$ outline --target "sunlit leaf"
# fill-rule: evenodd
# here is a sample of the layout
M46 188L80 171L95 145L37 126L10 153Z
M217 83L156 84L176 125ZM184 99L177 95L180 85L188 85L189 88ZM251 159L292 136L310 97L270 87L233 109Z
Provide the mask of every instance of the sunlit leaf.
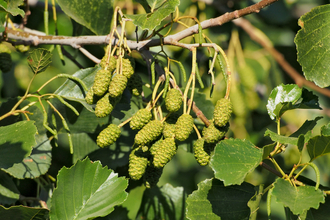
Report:
M326 136L330 136L330 123L327 124L321 127L321 135Z
M253 185L245 182L243 184L235 186L229 186L225 187L223 183L216 179L208 179L198 184L198 189L188 196L187 201L187 209L186 213L188 219L193 220L217 220L221 219L234 220L240 220L247 219L250 215L250 209L247 205L249 201L256 193Z
M21 9L18 7L24 4L23 0L9 0L11 1L0 0L0 7L4 9L7 12L13 15L14 16L21 15L19 16L24 17L25 13L22 9Z
M114 5L114 0L100 0L96 1L84 0L57 0L57 2L61 8L64 12L78 23L86 27L98 35L105 35L110 33L111 20L113 15Z
M126 14L125 16L130 19L132 19L134 24L142 29L147 29L151 31L155 29L157 25L159 25L161 22L163 20L172 13L174 12L176 7L180 4L180 0L168 0L162 4L156 2L155 0L156 5L162 5L154 11L147 14L140 14L130 15ZM148 3L150 2L152 1L148 1Z
M52 59L52 54L49 50L41 48L39 48L32 51L27 58L28 63L33 72L37 74L42 72L46 70L46 69L50 64L52 62L51 57Z
M22 161L26 156L30 155L32 148L36 143L35 136L37 130L35 126L33 121L23 121L21 122L17 122L11 125L5 126L0 127L0 168L5 169L11 167L14 163L18 163Z
M325 199L322 190L315 190L315 187L309 186L301 186L297 187L293 186L286 180L280 178L275 181L273 191L273 195L278 200L276 201L282 203L285 207L289 207L293 214L298 215L311 208L317 209L321 203L325 203Z
M312 10L304 15L299 19L298 23L301 28L298 32L294 40L296 44L298 53L297 52L298 60L301 65L306 79L312 81L316 84L321 87L326 87L330 85L330 75L329 73L330 65L328 61L330 58L330 52L328 49L330 46L330 5L324 5L313 8Z
M106 167L102 167L100 161L92 162L88 158L82 161L79 161L73 166L69 168L64 167L59 171L57 179L57 186L52 196L50 212L50 220L77 219L81 220L94 218L100 216L106 216L114 210L114 206L121 204L126 200L127 196L125 190L129 182L123 177L118 177L118 175Z
M227 139L220 142L215 148L214 153L211 157L210 166L213 170L216 178L222 180L225 186L236 184L241 184L248 173L252 172L259 164L262 160L263 150L256 147L254 144L247 140L235 139Z
M318 97L316 96L308 90L299 88L297 84L289 84L285 85L281 84L272 90L271 94L269 96L267 106L268 113L272 119L278 120L284 113L286 111L294 109L320 109L318 101Z
M273 140L271 141L279 142L285 144L291 144L296 146L298 141L298 138L294 137L290 137L279 135L276 133L267 129L264 135L264 136L268 136Z

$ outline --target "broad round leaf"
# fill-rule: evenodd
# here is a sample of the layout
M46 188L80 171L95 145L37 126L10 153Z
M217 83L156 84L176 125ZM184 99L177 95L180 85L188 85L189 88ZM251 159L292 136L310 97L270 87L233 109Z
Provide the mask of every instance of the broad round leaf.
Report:
M32 220L40 220L47 219L48 210L46 209L40 208L36 208L20 206L13 206L9 208L6 208L2 206L0 206L0 213L1 219L9 219Z
M293 214L297 215L301 214L305 211L309 210L311 208L317 209L321 203L325 203L325 198L321 190L315 190L315 187L309 186L302 186L296 187L292 186L289 182L283 179L279 178L275 182L272 195L276 197L277 201L278 202L282 203L285 207L289 207Z
M172 13L174 12L176 7L180 4L180 0L169 0L165 2L158 8L153 12L146 14L125 15L127 18L132 19L134 24L142 29L147 29L150 31L154 30L161 22L163 20ZM148 3L150 2L149 0Z
M160 188L154 187L150 189L146 189L143 196L141 205L137 215L136 219L163 219L170 220L183 219L184 215L184 211L185 195L183 187L174 187L169 184L166 184Z
M21 121L8 126L4 126L0 127L0 168L5 169L11 167L15 163L21 162L24 158L30 154L32 150L32 146L34 146L36 142L35 139L35 135L37 130L35 126L33 121Z
M25 14L24 10L23 10L18 7L24 4L23 0L14 0L6 1L2 0L1 2L0 0L0 7L4 9L7 12L13 15L14 16L19 15L23 18Z
M96 34L99 35L105 35L110 33L110 29L113 12L113 8L114 0L100 0L96 1L84 0L57 0L57 2L65 13L73 19L78 23L86 27Z
M215 148L214 153L211 157L210 166L213 170L217 179L223 180L225 186L236 184L241 184L244 180L247 174L253 171L259 164L262 160L263 150L256 147L254 144L247 140L235 139L227 139L220 142Z
M88 158L82 161L78 161L75 165L70 168L63 167L58 173L57 186L52 196L50 214L50 220L72 220L77 219L81 220L86 219L91 219L100 216L106 216L114 210L114 206L121 204L126 200L127 196L125 189L127 188L128 182L125 178L121 177L119 178L116 173L106 167L102 167L101 162L92 162Z
M301 17L298 22L299 25L302 29L298 31L298 32L295 38L295 42L297 47L298 55L298 61L301 65L306 79L312 81L316 84L321 87L326 87L330 85L330 77L329 70L330 68L328 60L330 59L330 52L328 49L330 46L330 5L323 5L315 8Z
M298 101L302 94L302 89L298 87L299 86L295 84L291 84L285 85L282 84L273 89L268 99L267 107L268 113L272 119L278 118L287 110L291 109L293 104L297 101Z
M330 153L330 136L322 136L318 135L310 139L308 143L307 144L307 148L311 161L315 159L320 156Z
M52 147L48 138L46 134L41 135L37 135L35 136L37 144L33 146L33 149L31 153L28 157L24 158L22 162L16 163L11 167L7 169L3 170L16 178L20 179L29 178L36 178L46 173L51 165L52 154L51 153Z
M46 70L46 69L50 64L52 62L51 57L52 59L52 55L50 51L46 49L41 48L37 48L39 49L36 49L31 52L30 53L27 59L30 67L35 74L37 74Z
M253 185L245 182L241 185L237 186L231 186L225 187L222 182L216 179L208 179L198 184L198 189L188 196L187 201L187 206L186 210L187 218L191 220L217 220L221 219L232 220L240 220L247 219L250 215L250 209L247 205L250 199L254 196L256 192Z

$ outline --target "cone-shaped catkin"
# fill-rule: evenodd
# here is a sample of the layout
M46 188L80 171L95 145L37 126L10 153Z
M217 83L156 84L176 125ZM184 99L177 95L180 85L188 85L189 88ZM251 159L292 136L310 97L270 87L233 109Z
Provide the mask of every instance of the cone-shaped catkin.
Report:
M130 153L129 160L129 167L128 171L130 176L133 180L138 180L142 177L145 172L148 162L148 160L146 156L145 158L145 153L142 151L140 147L135 149Z
M0 70L4 73L8 72L10 71L12 66L12 62L11 55L8 53L0 53Z
M163 170L163 168L157 168L155 167L151 164L149 167L148 165L145 171L145 184L146 188L150 188L156 186L162 174Z
M153 164L156 168L160 168L165 166L172 158L176 153L176 146L174 138L165 138L162 142L160 146L153 151L152 154L154 156L153 160Z
M122 74L128 78L128 79L131 78L131 77L134 73L135 64L135 60L131 57L127 57L122 59Z
M94 104L95 100L94 99L94 95L93 90L94 89L90 88L87 93L85 97L85 101L89 104L91 105Z
M103 69L99 69L101 70L98 70L95 76L95 77L92 89L93 88L94 95L101 96L105 93L106 93L109 87L110 82L111 78L111 73L107 70Z
M111 56L108 64L107 69L108 70L110 74L116 69L117 59L113 56ZM102 59L100 63L101 67L104 69L106 68L107 56L105 55Z
M179 90L175 89L170 89L167 94L165 99L165 103L166 109L170 112L175 112L179 110L181 106L182 102L182 96Z
M117 97L121 95L125 89L127 84L127 79L124 75L118 74L116 74L112 79L110 82L109 87L109 93L111 97Z
M147 109L140 109L134 114L130 122L130 125L131 129L135 130L139 130L143 128L143 126L149 122L151 120L152 116L151 112Z
M160 139L158 140L152 144L152 145L149 150L150 153L153 154L155 153L153 152L156 152L158 148L162 145L163 139Z
M163 124L161 121L157 120L152 120L147 124L136 134L135 139L135 143L138 145L146 145L151 142L155 140L162 132L163 128Z
M213 120L212 120L208 128L204 127L202 133L206 143L216 143L220 141L225 135L228 130L228 126L220 127L217 128L214 124Z
M166 122L164 122L164 127L163 132L164 138L174 138L175 136L175 124L170 124Z
M229 99L221 98L223 99L218 100L215 106L214 111L214 124L219 127L224 127L230 119L232 112L232 104Z
M121 133L121 132L120 128L116 125L114 124L110 124L109 126L100 132L97 138L96 142L98 146L103 148L104 147L108 146L112 144L117 140Z
M140 96L143 90L142 88L143 84L141 77L137 74L133 74L130 79L129 79L127 84L127 88L131 91L132 95L136 96Z
M182 114L178 119L175 125L175 138L180 141L182 141L186 140L189 136L193 129L193 119L191 115L187 114Z
M103 96L100 100L97 101L95 108L95 115L98 117L105 117L111 113L114 107L115 103L115 99L110 97L108 92L107 94Z
M204 140L202 137L195 142L193 147L194 151L194 155L196 160L200 165L205 166L209 163L210 157L210 156L204 149Z

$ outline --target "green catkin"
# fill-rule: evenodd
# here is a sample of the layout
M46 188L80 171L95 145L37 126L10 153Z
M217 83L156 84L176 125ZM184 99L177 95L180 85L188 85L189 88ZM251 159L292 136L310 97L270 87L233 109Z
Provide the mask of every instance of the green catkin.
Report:
M133 180L138 180L142 177L145 172L146 168L148 164L148 160L146 156L146 153L142 151L141 147L139 147L137 148L132 150L132 151L129 156L129 167L128 171L130 176Z
M140 96L143 90L142 88L143 84L141 77L137 74L133 74L131 78L129 79L127 84L127 88L131 91L132 95L136 96Z
M210 156L204 149L204 140L205 139L201 138L194 143L193 147L194 151L194 155L196 160L200 165L205 166L209 163L210 157Z
M158 148L162 145L163 139L160 139L158 140L152 144L152 145L149 150L150 153L153 154L157 151Z
M232 112L232 104L229 99L221 98L223 99L218 100L215 106L213 116L214 114L214 124L219 127L224 127L229 122Z
M151 120L152 116L151 112L147 109L140 109L133 115L131 121L130 120L130 125L131 129L135 130L139 130L143 128L143 126L149 122Z
M131 57L126 57L128 58L122 58L122 73L127 79L131 78L134 73L135 64L135 60Z
M165 99L165 103L166 109L170 112L175 112L179 110L181 106L182 102L182 96L179 90L175 89L171 89L167 94Z
M162 174L163 170L163 168L158 168L154 167L151 163L151 165L148 165L145 171L145 184L146 188L150 188L156 186Z
M175 138L180 141L182 141L186 140L189 136L193 129L193 119L191 115L187 114L182 114L178 119L175 125Z
M85 97L85 102L86 100L87 104L91 105L94 104L95 100L94 99L94 95L93 90L94 89L90 88L87 93Z
M213 119L208 127L204 127L202 133L206 143L216 143L220 141L225 135L228 130L228 127L230 126L219 127L217 128L214 124Z
M109 62L108 67L107 65L107 70L111 73L116 69L117 59L113 56L111 56ZM102 59L100 63L100 66L104 69L106 68L107 56L106 54Z
M154 156L153 160L153 164L156 168L160 168L165 166L173 157L176 153L176 149L177 149L174 138L165 138L161 143L159 147L152 151L152 155Z
M175 136L175 124L171 124L166 122L164 122L164 126L163 133L164 138L174 138Z
M104 147L108 146L112 144L117 140L121 133L121 132L120 128L116 125L114 124L110 124L109 126L100 132L97 138L96 142L98 146L103 148Z
M126 87L128 79L123 75L119 74L116 74L112 79L110 82L109 87L109 93L111 97L116 97L121 96Z
M147 145L147 144L152 142L153 141L160 135L161 135L163 128L163 124L161 121L157 120L152 120L147 124L136 134L135 139L135 144L140 145Z
M0 54L0 70L4 73L9 72L11 70L12 66L12 62L11 55L9 53L3 52L1 53Z
M115 100L109 96L109 92L100 99L100 100L97 101L95 108L95 115L100 118L103 117L105 117L111 113L115 105Z
M99 69L101 70L98 70L95 76L94 82L92 87L94 95L101 96L105 93L106 93L109 87L110 82L111 78L111 73L107 70L103 69Z

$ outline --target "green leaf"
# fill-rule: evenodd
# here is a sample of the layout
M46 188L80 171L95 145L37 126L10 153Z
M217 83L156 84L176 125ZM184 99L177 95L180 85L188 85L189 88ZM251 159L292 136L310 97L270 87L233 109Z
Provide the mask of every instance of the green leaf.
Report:
M328 61L330 57L330 53L328 49L330 46L329 36L330 34L330 4L324 5L313 8L312 10L301 17L298 22L299 25L302 29L298 31L294 41L297 47L297 51L298 61L301 65L306 79L312 81L317 85L321 87L326 87L330 85L329 65Z
M88 28L97 35L105 35L110 33L110 29L114 8L114 0L100 0L96 1L84 0L57 0L58 4L65 13L78 23Z
M146 189L143 195L142 202L139 211L138 211L136 219L155 219L178 220L184 218L185 208L185 193L183 187L174 187L169 184L165 184L165 185L159 188L155 187L148 189Z
M98 150L101 148L99 147L98 147L95 141L91 139L90 135L89 135L86 133L73 133L72 135L71 133L73 146L74 151L73 156L73 163L75 163L79 160L83 159L90 153L96 150Z
M284 85L282 84L273 89L268 99L267 107L268 113L272 119L278 120L284 113L286 111L294 109L321 109L318 102L318 97L311 92L303 88L303 89L299 88L297 84L292 84Z
M6 208L2 206L0 206L0 215L2 219L10 219L29 220L45 220L47 219L48 211L47 209L40 208L36 208L20 206L11 206L10 208Z
M83 88L76 83L71 80L67 79L55 92L55 94L59 95L66 99L77 102L81 103L85 108L92 112L94 112L94 111L91 105L87 104L85 100L85 96ZM85 83L88 88L90 88L93 84L96 72L101 68L97 66L96 67L83 69L76 72L73 75L71 75L80 79Z
M330 123L327 124L321 127L321 135L324 136L330 136Z
M52 54L49 50L41 48L37 48L39 49L36 49L31 52L30 53L28 57L27 56L28 63L33 72L36 74L40 73L46 70L46 68L50 65L52 56Z
M0 168L5 169L11 167L15 163L21 162L26 156L30 155L32 148L36 143L35 139L35 135L37 131L33 121L21 121L23 122L18 122L11 125L5 126L0 127Z
M274 149L277 143L276 142L268 145L266 145L262 148L263 150L263 155L262 160L266 159L269 155Z
M293 104L294 103L299 100L302 94L302 89L298 87L299 86L295 84L291 84L285 85L282 84L273 89L268 99L267 108L269 116L270 114L271 119L279 118L285 111L291 109Z
M297 146L298 140L298 138L294 137L290 137L279 135L276 133L267 129L264 135L264 136L268 136L273 140L271 141L279 142L285 144L289 144Z
M23 0L9 0L11 1L0 0L0 7L4 9L7 12L13 15L14 16L21 15L19 16L24 17L25 13L22 9L21 9L18 7L24 4Z
M3 170L8 173L14 177L19 179L30 178L35 178L45 174L48 170L51 164L51 159L52 159L51 155L52 147L49 139L46 134L41 135L36 135L36 142L37 144L33 146L33 149L30 155L26 157L23 161L19 163L15 163L12 167Z
M132 19L134 24L139 27L143 29L148 29L149 31L153 31L161 22L163 20L172 13L174 12L176 7L180 4L180 0L169 0L165 2L156 10L152 12L147 14L131 15L126 14L125 16L130 19ZM158 1L151 1L151 0L147 2L150 3L156 3L156 6L157 5L161 4L156 2Z
M322 190L315 190L315 187L309 186L303 186L295 187L291 185L288 181L278 178L275 183L273 190L273 196L275 196L277 201L281 203L286 207L290 208L293 214L298 215L303 213L311 208L317 209L321 203L325 203L325 199Z
M316 125L318 120L322 119L324 117L319 116L312 120L306 120L302 126L296 131L289 136L292 137L298 137L302 134L304 134L306 143L308 141L311 135L311 131ZM307 141L306 139L307 137Z
M247 205L249 201L256 193L253 185L245 182L241 185L237 186L231 186L225 187L223 183L216 179L208 179L203 181L198 184L198 189L188 196L187 201L187 206L186 210L187 218L191 220L217 220L221 219L234 220L248 219L250 215L250 209Z
M4 172L0 170L0 204L12 204L16 202L19 198L19 192L14 182L10 176Z
M313 215L315 220L328 220L329 216L330 199L330 198L328 195L325 199L325 203L320 205L318 209L311 208L310 210L312 214Z
M82 161L78 161L75 165L70 168L63 167L59 172L57 179L57 186L52 196L50 212L50 219L53 220L60 219L58 220L68 219L72 220L77 219L81 220L86 219L91 219L100 216L106 216L114 210L114 206L121 204L126 200L127 196L125 189L127 188L128 182L124 177L118 177L116 173L106 167L102 167L100 161L92 162L88 158Z
M248 173L252 172L259 164L262 160L263 150L258 148L252 143L248 140L234 139L227 139L220 142L215 148L214 153L211 157L210 162L210 166L213 170L217 179L224 181L224 185L226 186L234 184L241 184Z
M322 136L318 135L310 139L308 143L307 144L307 148L309 155L311 159L310 161L312 161L318 157L330 153L330 136Z

